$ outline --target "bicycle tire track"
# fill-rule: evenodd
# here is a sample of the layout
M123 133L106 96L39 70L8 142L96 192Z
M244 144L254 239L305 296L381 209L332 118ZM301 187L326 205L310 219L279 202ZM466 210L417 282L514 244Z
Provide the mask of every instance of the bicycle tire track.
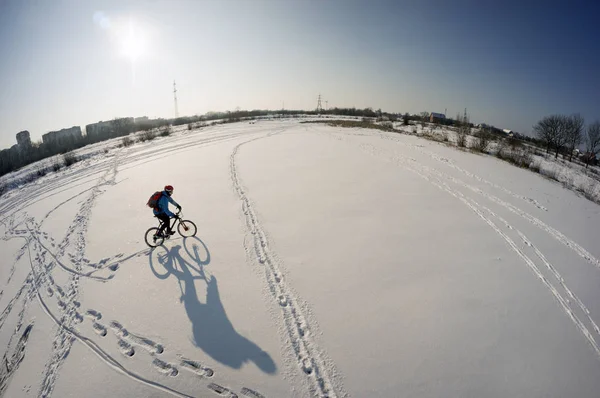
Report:
M67 283L66 302L62 310L62 324L67 328L59 328L53 339L54 349L50 359L46 364L45 374L39 392L39 397L48 397L52 395L60 370L70 351L74 341L73 334L68 332L78 322L77 311L78 307L75 303L79 296L79 282L86 245L86 236L90 217L97 198L104 192L100 189L104 185L109 185L115 181L118 170L121 151L114 157L112 167L102 176L91 191L87 199L83 201L76 215L63 240L58 246L58 251L57 255L51 254L57 260L63 256L67 248L73 246L75 250L73 261L76 272L71 274ZM106 330L98 326L94 329L101 335L106 335Z
M193 396L182 393L167 386L146 379L126 369L116 360L102 349L92 340L80 334L76 330L62 322L52 313L42 298L37 283L34 288L36 295L38 301L43 310L59 328L75 340L79 341L87 347L105 363L118 372L140 383L159 390L181 398L194 398ZM29 253L31 269L35 273L34 266L31 260L31 253Z
M46 196L42 196L59 188L67 181L71 183L89 178L90 180L77 185L86 184L98 179L94 175L101 175L111 168L111 158L99 160L94 156L77 163L78 167L65 169L60 173L52 173L44 179L42 184L35 184L27 183L19 188L25 190L25 194L0 206L0 214L7 214L12 210L12 214L0 220L2 222L12 215L26 207L59 193L56 192ZM154 149L148 153L148 147L136 148L129 148L129 156L122 164L121 170L129 169L128 164L141 160L147 160L148 156L158 155L167 156L171 152L197 146L209 145L223 141L235 139L242 135L245 131L235 131L226 136L215 136L205 136L205 132L199 137L186 135L172 138L182 142L178 145ZM136 154L143 151L147 153ZM112 155L113 159L117 155Z
M8 285L11 281L13 277L16 270L16 266L17 264L25 253L25 252L27 248L27 243L25 243L18 251L13 262L12 261L11 267L9 271L9 278L8 276L6 283L5 281L5 285ZM1 293L0 296L1 298Z
M600 336L600 328L591 316L591 313L579 297L568 287L564 278L545 256L531 241L526 235L516 228L511 225L503 218L485 206L478 204L479 207L506 225L507 228L515 231L518 235L524 244L526 246L533 250L536 255L570 298L570 299L566 298L566 303L571 307L571 300L573 301L588 320L593 330Z
M85 227L70 229L60 242L51 237L47 240L49 234L42 232L40 224L30 217L16 223L19 214L14 214L4 218L0 222L11 229L14 236L10 238L23 238L27 241L24 246L28 253L31 270L26 281L21 287L20 292L3 312L2 325L7 316L20 304L27 305L33 300L38 301L45 314L64 332L66 346L71 347L74 341L79 341L116 371L120 371L108 357L118 358L124 361L129 359L121 359L120 353L116 351L102 352L94 349L94 344L100 348L112 341L112 335L103 340L103 326L110 334L110 325L102 325L99 318L83 326L91 326L91 332L86 329L87 337L81 333L81 323L91 319L92 314L83 311L79 302L79 293L81 278L90 276L95 270L90 271L86 267L102 269L114 267L118 268L118 264L135 255L125 258L120 254L94 263L84 257L85 247ZM61 184L70 183L74 180L82 181L84 192L75 195L80 203L74 204L74 196L67 200L76 209L81 204L77 216L84 215L83 206L88 206L90 213L95 202L89 200L92 193L99 197L107 184L114 183L116 174L111 177L111 172L118 158L116 155L113 159L101 163L101 166L91 163L90 171L83 167L77 169L73 168L70 174L58 173L51 185L42 180L38 186L27 186L27 195L21 195L24 205L30 205L32 201L36 202L56 194L51 191L60 188ZM168 366L176 366L187 371L185 377L208 378L213 377L214 371L197 361L182 358L181 361L162 361L167 364L167 373L172 373ZM226 138L231 140L258 135L258 131L247 135L247 131L239 131ZM64 280L55 275L56 281L51 274L51 270L62 275L64 271L72 275L66 284L56 282ZM60 378L61 362L55 362L45 370L54 373ZM241 395L253 394L257 397L263 397L261 393L243 386ZM134 348L130 341L123 339L116 341L123 349ZM104 179L104 183L91 188L84 185L92 181ZM194 145L206 145L226 140L216 138L210 142L194 143ZM70 351L58 344L53 350L64 349L63 360ZM206 384L202 384L204 390L199 396L210 394ZM150 345L145 349L140 351L146 359L146 351L153 355L148 349ZM18 227L23 221L31 230ZM90 221L74 217L77 223ZM51 396L53 388L42 396ZM228 386L227 383L218 382L217 386ZM137 161L142 160L146 155L142 153ZM65 202L63 202L53 209L48 216ZM240 395L228 388L233 396ZM125 163L131 165L130 159L126 159ZM21 310L20 314L26 315L26 310ZM144 338L136 335L142 343ZM15 206L10 206L10 211L14 210ZM102 333L94 335L94 330ZM155 369L165 368L158 365ZM100 326L95 328L93 322ZM68 181L71 177L78 177ZM135 361L142 358L135 357ZM166 156L164 151L161 156ZM164 392L168 392L159 387Z
M390 140L404 146L410 147L425 155L454 169L467 176L505 193L517 199L519 199L531 204L541 210L546 212L549 210L535 199L515 193L505 187L501 186L490 181L459 166L455 164L451 161L433 152L424 149L420 146L406 143L392 137L382 136L382 138Z
M574 252L589 263L600 269L600 261L584 248L580 245L556 229L548 225L539 219L514 205L465 182L457 178L425 165L420 166L441 177L466 188L505 208L511 212L519 216L539 228ZM370 147L377 152L377 148L370 144L362 144L360 145ZM346 135L346 133L338 133L342 135ZM410 159L415 162L417 159ZM401 155L396 155L401 157Z
M251 142L283 132L282 131L251 139L236 145L230 157L230 173L234 189L240 199L247 229L253 237L253 249L256 260L264 267L268 287L272 297L280 308L286 330L292 346L297 364L310 382L310 395L331 398L346 395L339 381L339 376L335 374L335 367L331 360L324 359L324 353L312 339L309 327L298 298L287 284L283 276L279 262L270 248L265 232L258 220L254 208L245 192L237 168L235 159L240 147ZM246 247L247 251L252 249Z
M30 323L25 329L11 354L7 351L4 355L2 361L3 367L0 367L0 396L2 396L5 392L9 382L12 376L18 369L25 356L25 351L30 334L34 324ZM20 332L20 325L16 332ZM11 344L9 343L8 347L10 348Z
M389 159L393 163L413 173L459 200L469 208L496 232L524 262L533 274L538 278L554 297L565 313L585 338L596 353L596 358L600 360L600 346L586 326L574 312L569 300L561 295L556 288L541 271L532 259L523 252L509 236L505 233L490 219L484 215L482 211L487 211L507 226L508 230L514 230L527 246L533 248L535 253L542 261L570 297L575 301L590 323L594 331L599 332L598 326L594 321L586 307L581 301L566 285L564 279L546 259L542 252L533 246L525 235L502 218L473 199L469 198L459 191L453 189L444 182L445 176L440 172L427 166L419 164L416 160L396 155ZM381 151L370 145L362 144L359 146L374 156L380 156Z

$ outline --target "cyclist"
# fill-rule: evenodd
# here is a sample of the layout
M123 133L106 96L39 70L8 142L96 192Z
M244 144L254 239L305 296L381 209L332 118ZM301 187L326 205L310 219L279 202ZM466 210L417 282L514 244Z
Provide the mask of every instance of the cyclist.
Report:
M181 206L175 201L171 197L173 193L174 189L172 185L166 185L163 190L159 199L158 198L157 207L153 209L154 215L162 221L162 225L158 233L158 236L163 236L164 229L168 229L165 236L169 236L175 233L171 228L171 224L170 219L177 216L169 210L168 204L170 203L176 207L181 212Z

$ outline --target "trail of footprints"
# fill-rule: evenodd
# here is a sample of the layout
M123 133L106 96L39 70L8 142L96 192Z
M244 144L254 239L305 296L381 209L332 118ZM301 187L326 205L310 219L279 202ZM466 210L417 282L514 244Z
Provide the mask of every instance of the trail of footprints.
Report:
M81 265L92 268L96 270L99 270L107 268L111 270L111 271L115 271L119 269L119 260L123 258L125 254L121 253L114 256L102 259L96 263L93 262L87 258L83 258L79 261L76 255L72 253L66 253L70 260L74 263L81 263ZM56 243L53 237L46 232L38 232L38 235L48 242L48 246L51 246L52 248L56 248ZM40 227L37 224L36 227Z
M150 339L131 333L120 323L116 321L111 321L108 327L101 322L102 314L98 311L90 309L84 312L80 311L81 304L60 286L49 273L43 273L37 283L45 286L45 293L56 300L57 305L63 313L61 322L66 322L68 317L75 324L81 324L87 319L90 323L93 331L101 338L108 336L110 330L117 338L117 347L124 358L131 358L135 356L136 350L143 349L151 355L153 368L159 373L169 377L179 376L180 368L202 379L214 377L214 372L211 368L204 366L200 362L180 357L177 364L168 362L157 357L165 351L164 346ZM125 260L123 253L103 259L96 263L92 263L88 258L78 259L70 253L66 253L73 264L77 264L99 270L107 268L115 272L119 267L119 262ZM215 394L224 397L236 397L243 396L253 398L265 398L262 394L244 386L239 395L230 389L215 382L211 382L205 386ZM33 242L36 263L46 264L47 251L41 249L42 242ZM61 249L48 233L34 229L34 234L39 238L44 239L47 246L56 249ZM22 289L29 286L33 281L29 277ZM6 311L2 315L2 319L9 313L12 306Z
M204 366L200 362L181 357L179 359L178 364L170 363L157 357L157 355L163 354L165 350L164 346L149 339L129 332L119 321L111 321L107 327L102 322L102 314L98 311L91 309L81 312L81 304L60 286L49 273L44 273L36 283L40 285L45 285L45 293L56 300L56 304L63 312L61 322L66 322L69 317L74 324L82 324L86 319L90 322L94 332L101 338L108 336L110 330L117 338L117 346L124 358L134 358L137 349L143 349L151 355L153 368L159 373L169 377L177 377L182 369L202 379L214 377L214 372L211 368ZM237 397L242 396L252 398L265 398L262 394L244 386L239 395L230 389L211 381L206 387L213 393L223 397ZM38 263L46 264L46 251L40 250L36 241L34 247L36 253L35 259ZM98 263L90 266L103 268L112 262L118 261L123 254L104 259ZM29 277L21 289L22 294L33 282L33 277ZM8 309L2 312L0 321L4 320L12 308L11 302ZM20 294L12 300L16 302ZM84 264L90 260L83 259ZM116 267L115 271L118 267L118 263L115 263Z
M101 337L107 337L109 328L117 338L117 343L119 350L124 357L129 358L134 357L138 349L142 349L148 352L152 358L152 365L157 372L170 377L175 377L179 375L180 369L187 371L200 378L212 378L214 375L214 371L197 361L185 358L180 356L178 364L173 364L159 358L158 355L164 354L165 350L163 345L143 336L137 335L129 331L119 322L114 320L109 323L108 327L101 323L102 317L101 313L93 309L89 309L82 316L77 311L76 315L80 317L82 323L84 318L89 320L92 324L93 330ZM205 386L214 393L221 396L231 398L235 398L241 396L236 393L228 388L212 382ZM244 386L239 393L243 396L251 398L266 398L260 393Z

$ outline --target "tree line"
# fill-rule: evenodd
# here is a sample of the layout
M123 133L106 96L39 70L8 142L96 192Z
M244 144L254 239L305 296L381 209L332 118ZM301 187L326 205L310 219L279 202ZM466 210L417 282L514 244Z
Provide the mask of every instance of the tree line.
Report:
M555 159L561 152L565 155L572 161L575 151L580 145L585 144L586 151L581 159L586 163L586 168L592 162L596 162L596 156L600 151L600 120L590 124L586 127L584 118L580 114L564 115L556 114L544 117L533 126L533 130L539 140L545 147L548 154L552 149L555 153Z

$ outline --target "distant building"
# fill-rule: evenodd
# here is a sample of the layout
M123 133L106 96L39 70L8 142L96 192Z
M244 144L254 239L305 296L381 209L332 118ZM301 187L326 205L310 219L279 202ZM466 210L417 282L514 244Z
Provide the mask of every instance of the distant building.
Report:
M111 121L100 121L96 123L85 125L86 134L88 137L92 137L107 134L112 130L113 126Z
M134 124L134 117L128 117L126 118L121 118L108 121L100 121L96 123L86 125L86 135L91 138L98 137L106 136L115 131L115 129L123 128L123 126L130 126ZM141 121L145 118L139 118L136 120Z
M513 131L508 129L503 129L503 132L508 135L511 136L513 135Z
M22 131L17 134L16 133L16 138L18 146L22 149L27 149L31 147L31 143L30 134L27 130L23 131Z
M147 122L149 121L149 117L145 116L141 116L143 117L138 117L134 118L134 123Z
M430 122L433 123L438 123L446 119L446 117L444 114L432 112L430 115Z
M43 135L42 138L44 144L55 144L68 139L73 140L82 139L82 129L78 126L72 126L74 127L62 129L58 131L53 131Z

